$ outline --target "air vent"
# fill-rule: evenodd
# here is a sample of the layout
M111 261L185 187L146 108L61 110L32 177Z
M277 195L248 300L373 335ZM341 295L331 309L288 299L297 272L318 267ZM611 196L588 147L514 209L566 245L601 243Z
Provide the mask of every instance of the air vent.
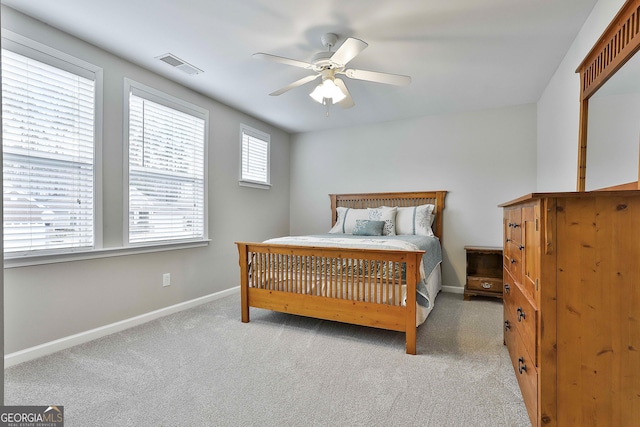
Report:
M161 55L156 58L172 66L173 67L178 69L190 75L196 75L204 72L196 67L178 58L174 54L166 53L168 54Z

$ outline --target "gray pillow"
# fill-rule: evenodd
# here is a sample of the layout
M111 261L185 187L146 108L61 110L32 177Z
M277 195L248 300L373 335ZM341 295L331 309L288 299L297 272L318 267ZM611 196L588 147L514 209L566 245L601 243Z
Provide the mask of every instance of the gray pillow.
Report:
M370 236L381 236L383 233L383 229L386 221L366 220L356 220L356 224L354 228L352 233L353 235Z

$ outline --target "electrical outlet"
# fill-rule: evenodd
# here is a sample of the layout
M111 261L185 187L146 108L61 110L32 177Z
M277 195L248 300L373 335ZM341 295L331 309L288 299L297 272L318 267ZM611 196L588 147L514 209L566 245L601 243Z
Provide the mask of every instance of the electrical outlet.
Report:
M171 285L171 278L170 273L164 273L162 277L162 283L163 287L166 287Z

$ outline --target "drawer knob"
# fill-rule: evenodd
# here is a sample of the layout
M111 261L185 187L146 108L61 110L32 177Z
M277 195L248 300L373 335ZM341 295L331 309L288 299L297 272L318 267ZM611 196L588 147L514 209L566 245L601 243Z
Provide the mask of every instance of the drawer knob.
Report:
M520 322L523 320L521 319L526 319L526 317L525 313L522 308L523 307L518 307L517 310L518 321Z
M518 371L521 375L522 374L527 371L526 365L524 362L524 358L522 357L521 356L518 360Z
M524 249L524 245L520 245L519 248L519 250L523 250Z
M511 264L512 264L516 263L516 259L513 258L510 260Z
M510 285L507 283L505 283L504 286L504 292L505 294L509 294L510 292Z
M511 240L510 238L506 238L506 242L508 243L512 241Z
M505 331L509 331L511 327L510 324L509 320L505 320L504 323L504 325Z
M512 226L514 228L518 228L520 225L516 223L513 223Z
M482 284L481 282L481 286L485 289L491 289L492 287L492 283L487 282L483 282Z

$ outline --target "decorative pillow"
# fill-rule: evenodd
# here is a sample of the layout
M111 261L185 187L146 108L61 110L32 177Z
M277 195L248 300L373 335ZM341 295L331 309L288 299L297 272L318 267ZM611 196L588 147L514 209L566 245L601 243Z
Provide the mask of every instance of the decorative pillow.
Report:
M355 209L343 207L339 207L336 209L337 213L337 219L336 223L328 233L341 234L351 234L356 224L356 220L365 220L369 219L368 213L367 209Z
M396 217L396 233L399 235L414 235L433 236L434 234L431 227L435 217L433 213L435 206L431 204L426 204L414 207L398 207Z
M368 219L371 220L381 221L385 221L385 225L383 229L383 235L396 235L396 218L397 208L395 207L391 208L387 207L381 207L379 208L368 208Z
M353 235L370 236L381 236L383 233L383 229L385 225L385 221L363 220L356 220L356 224L353 230Z

